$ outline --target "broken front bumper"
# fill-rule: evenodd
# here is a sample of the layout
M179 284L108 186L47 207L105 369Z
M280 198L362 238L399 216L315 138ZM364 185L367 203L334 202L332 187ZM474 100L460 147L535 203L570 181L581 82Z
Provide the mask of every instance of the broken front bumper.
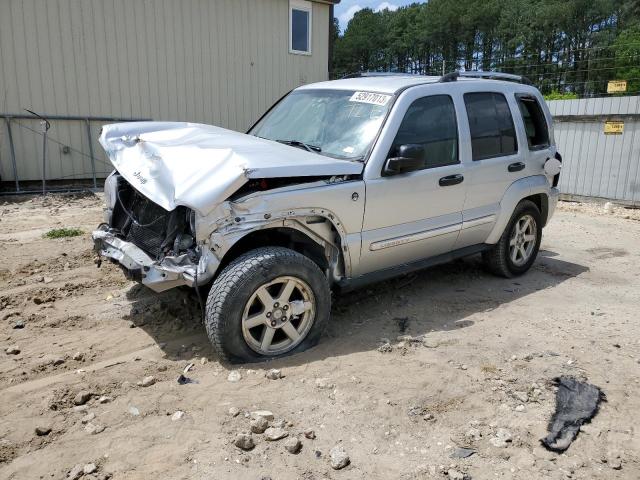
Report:
M198 265L192 263L186 254L174 257L166 257L159 261L153 259L144 251L132 243L121 240L109 231L97 230L92 233L95 251L100 255L120 264L127 272L129 276L157 292L161 292L174 287L184 285L192 287L196 284L195 279ZM208 279L209 275L199 275L198 283L201 284Z

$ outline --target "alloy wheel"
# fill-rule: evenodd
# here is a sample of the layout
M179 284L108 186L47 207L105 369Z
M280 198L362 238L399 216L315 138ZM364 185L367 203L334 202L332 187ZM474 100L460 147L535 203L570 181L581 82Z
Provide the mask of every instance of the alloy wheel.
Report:
M279 355L290 351L303 341L313 324L315 316L315 297L312 290L307 283L298 278L290 276L281 276L258 287L249 299L244 309L242 319L242 328L243 336L248 346L257 353L267 356Z
M530 214L525 214L516 221L513 227L509 242L509 254L511 262L516 266L520 267L528 262L535 248L537 236L537 225L535 220Z

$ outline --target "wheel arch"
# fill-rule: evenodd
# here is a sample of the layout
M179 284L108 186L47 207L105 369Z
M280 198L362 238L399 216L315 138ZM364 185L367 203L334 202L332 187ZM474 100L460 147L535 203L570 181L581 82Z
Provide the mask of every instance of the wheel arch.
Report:
M227 247L222 257L214 279L228 264L241 255L251 250L262 247L276 246L288 248L304 255L314 262L327 276L329 282L333 283L343 277L350 266L348 251L340 231L330 219L316 215L297 218L290 218L253 228L251 230L227 236Z
M548 217L549 205L549 198L548 194L544 193L535 193L537 194L530 195L520 200L529 200L533 202L538 208L541 214L542 224L543 228L546 225Z
M509 186L500 203L500 211L495 225L485 243L490 244L494 244L498 242L512 215L517 205L524 200L530 200L537 206L540 211L542 219L542 226L545 226L548 218L549 210L549 192L550 186L546 177L542 175L527 177L518 180Z

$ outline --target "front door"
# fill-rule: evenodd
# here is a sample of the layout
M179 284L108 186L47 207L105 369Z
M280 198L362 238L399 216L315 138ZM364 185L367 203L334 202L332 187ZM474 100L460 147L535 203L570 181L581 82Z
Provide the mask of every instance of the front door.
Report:
M387 124L387 128L396 128L395 136L392 130L383 133L385 137L394 138L385 156L389 158L398 155L400 145L421 145L424 151L424 163L420 169L404 173L386 174L382 171L376 178L365 178L366 200L363 224L361 259L358 273L362 274L397 266L448 252L453 248L462 223L462 210L467 182L464 177L464 166L460 162L459 154L457 117L453 98L447 94L421 96L410 90L399 99Z

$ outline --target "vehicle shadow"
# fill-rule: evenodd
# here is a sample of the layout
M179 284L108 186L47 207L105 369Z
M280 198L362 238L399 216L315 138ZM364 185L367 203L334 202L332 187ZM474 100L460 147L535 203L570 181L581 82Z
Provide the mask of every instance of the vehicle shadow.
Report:
M474 324L470 318L473 314L490 311L538 291L550 288L588 271L588 267L558 259L556 252L541 250L533 267L527 274L511 280L493 276L485 270L478 255L376 284L351 292L334 296L331 317L325 333L318 346L306 352L251 366L264 369L286 367L377 348L387 339L394 343L399 335L423 336L428 337L436 332L464 328ZM155 293L137 284L126 295L132 303L129 319L137 326L145 330L162 348L167 358L176 360L193 358L195 354L216 359L207 337L197 297L192 289L176 289L161 293Z

